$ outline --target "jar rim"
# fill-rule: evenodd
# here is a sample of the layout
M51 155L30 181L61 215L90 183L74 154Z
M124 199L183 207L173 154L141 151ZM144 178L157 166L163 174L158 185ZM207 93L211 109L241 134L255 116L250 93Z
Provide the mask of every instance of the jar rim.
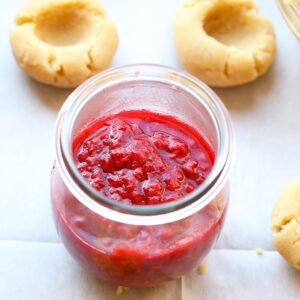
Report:
M176 220L191 215L212 201L222 189L227 181L232 164L234 145L233 130L229 115L224 105L219 98L211 89L198 79L187 73L166 66L155 64L131 64L113 68L97 74L82 84L70 94L60 111L56 121L55 140L56 166L65 184L71 192L82 204L98 214L103 215L117 221L132 224L161 224ZM115 201L103 195L97 191L82 177L75 164L73 157L71 131L78 112L91 97L105 88L123 82L144 81L147 80L169 83L189 93L206 108L212 118L217 133L218 147L214 164L211 171L203 183L192 192L177 200L161 204L149 205L133 205Z

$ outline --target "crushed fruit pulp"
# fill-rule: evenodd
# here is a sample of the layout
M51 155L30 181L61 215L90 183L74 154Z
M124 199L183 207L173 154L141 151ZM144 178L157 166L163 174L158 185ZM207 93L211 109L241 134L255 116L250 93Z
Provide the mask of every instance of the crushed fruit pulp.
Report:
M91 124L77 135L73 144L74 155L78 169L94 188L109 198L131 204L141 205L158 204L178 199L192 191L205 180L212 167L214 159L214 153L202 136L193 128L174 117L143 110L139 111L126 111L97 120Z

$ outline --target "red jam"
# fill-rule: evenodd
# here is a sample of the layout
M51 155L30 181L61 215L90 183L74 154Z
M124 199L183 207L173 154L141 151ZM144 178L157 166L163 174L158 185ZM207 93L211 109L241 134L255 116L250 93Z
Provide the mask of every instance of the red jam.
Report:
M127 111L98 120L86 128L75 138L73 146L75 159L79 170L94 188L111 199L137 205L157 204L175 200L182 197L193 190L205 180L212 167L214 159L214 153L204 139L195 129L173 117L152 112L140 110L142 111Z
M201 184L211 169L214 162L214 153L203 138L195 129L173 117L146 111L131 111L109 116L87 125L76 137L73 144L74 158L80 172L93 187L111 199L137 205L162 203L175 200L192 191L197 185ZM226 189L222 190L210 203L188 217L170 223L157 225L130 225L112 220L95 213L79 201L67 188L56 167L52 174L52 201L58 231L69 252L86 268L94 273L101 279L117 285L139 287L155 285L181 276L196 266L211 249L221 230L227 205L228 195Z

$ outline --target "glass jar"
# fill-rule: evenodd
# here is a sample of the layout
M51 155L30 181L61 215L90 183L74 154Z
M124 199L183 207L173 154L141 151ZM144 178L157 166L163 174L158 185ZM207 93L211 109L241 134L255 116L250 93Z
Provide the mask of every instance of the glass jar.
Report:
M83 266L105 281L124 286L139 287L149 286L180 277L199 263L212 248L222 228L228 204L228 178L233 156L233 139L231 122L225 108L215 93L199 80L187 74L164 66L146 64L120 67L100 73L84 83L71 94L60 111L57 122L55 142L56 150L56 159L51 178L51 191L52 203L57 230L64 244L73 257ZM76 167L72 155L72 142L79 130L96 118L121 111L144 109L174 116L197 129L213 149L216 157L212 170L204 182L192 192L179 200L157 205L130 205L108 199L92 188L82 177Z
M289 3L287 0L277 0L277 4L288 25L290 28L294 33L299 40L300 40L300 2Z

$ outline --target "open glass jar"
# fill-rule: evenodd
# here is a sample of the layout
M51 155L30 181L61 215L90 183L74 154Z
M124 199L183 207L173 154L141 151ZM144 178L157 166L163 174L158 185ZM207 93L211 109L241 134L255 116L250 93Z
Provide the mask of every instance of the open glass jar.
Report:
M51 191L52 203L57 230L64 244L75 259L101 279L118 285L139 287L150 286L179 277L197 265L211 249L221 230L228 204L228 176L232 164L233 148L232 126L225 108L216 95L203 83L189 75L167 67L146 64L144 65L133 65L116 68L100 73L83 84L70 95L60 112L56 127L56 159L51 178ZM215 161L212 169L205 181L192 192L177 201L153 205L131 205L115 201L107 198L92 188L80 174L74 163L72 149L72 142L78 131L93 120L109 114L135 109L142 109L171 115L187 123L200 132L215 153Z
M298 39L300 40L300 2L289 2L286 0L277 0L277 4L282 14L291 30L292 30Z

